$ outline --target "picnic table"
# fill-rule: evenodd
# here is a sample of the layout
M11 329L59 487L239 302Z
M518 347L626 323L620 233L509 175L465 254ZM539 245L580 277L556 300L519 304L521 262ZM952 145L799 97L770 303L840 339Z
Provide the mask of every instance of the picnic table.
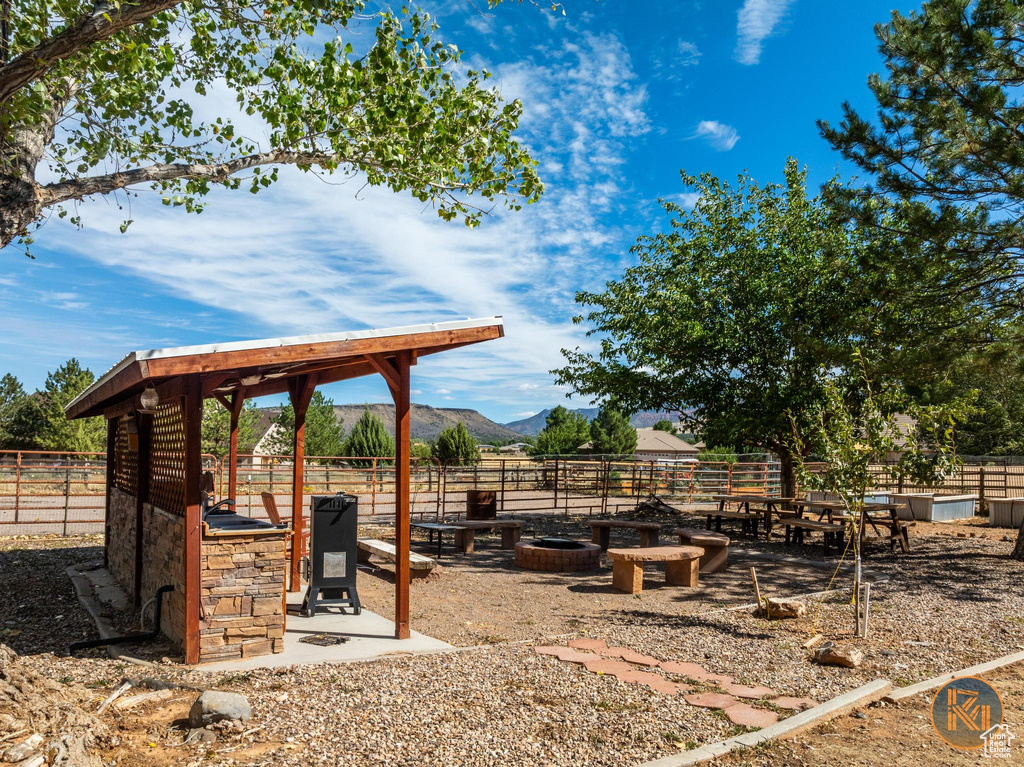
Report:
M598 544L603 551L607 551L610 543L610 528L616 528L634 529L640 533L640 546L644 548L657 546L660 530L660 524L655 522L646 522L618 519L589 520L587 524L592 527L592 542Z
M437 522L419 522L410 522L412 528L428 531L428 545L433 545L435 534L437 539L437 557L440 558L442 554L442 535L447 532L451 532L454 536L460 528L457 525Z
M868 502L864 504L862 514L858 524L858 540L862 550L868 527L872 529L876 536L889 539L891 548L898 542L904 554L909 551L908 523L899 519L898 510L903 504ZM798 520L802 520L804 515L812 510L820 510L817 520L820 524L827 517L828 523L844 522L848 518L846 514L847 506L841 501L818 500L814 501L800 500L791 502L792 510L784 513L793 516ZM797 525L801 528L808 525Z
M766 537L770 538L773 515L780 517L783 505L792 503L795 499L791 497L782 497L758 495L732 494L713 495L711 500L718 501L719 505L718 510L708 513L707 529L711 529L714 520L716 532L721 532L721 523L723 518L742 520L744 531L752 529L752 533L757 536L759 522L764 521ZM726 511L726 503L734 503L738 505L738 511ZM762 505L752 511L750 507L751 503Z

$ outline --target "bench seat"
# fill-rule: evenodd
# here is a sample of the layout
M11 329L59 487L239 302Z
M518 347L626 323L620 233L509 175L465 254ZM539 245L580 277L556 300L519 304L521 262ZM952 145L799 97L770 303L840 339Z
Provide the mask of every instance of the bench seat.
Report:
M500 529L501 533L501 549L513 550L516 544L521 538L522 522L518 520L502 519L491 519L487 520L462 520L451 523L455 528L455 545L464 553L472 553L475 549L475 531L480 530Z
M610 532L611 528L624 529L632 529L640 532L640 546L644 548L657 546L661 527L659 523L617 519L588 520L587 524L592 527L592 542L599 545L603 551L607 551L610 544Z
M395 544L377 539L357 539L357 558L359 562L365 564L369 562L371 556L376 556L390 563L396 563L397 555ZM410 576L414 578L426 578L437 566L437 562L433 559L411 551L409 555Z
M608 549L607 555L613 564L613 588L626 593L635 594L642 592L643 582L643 563L648 562L665 562L665 579L667 584L694 587L698 586L699 561L704 552L703 548L695 546L656 546L627 549Z
M681 545L699 546L705 550L700 559L699 568L700 573L714 573L725 569L727 565L728 548L730 541L729 537L723 534L694 528L677 528L672 533L678 537Z

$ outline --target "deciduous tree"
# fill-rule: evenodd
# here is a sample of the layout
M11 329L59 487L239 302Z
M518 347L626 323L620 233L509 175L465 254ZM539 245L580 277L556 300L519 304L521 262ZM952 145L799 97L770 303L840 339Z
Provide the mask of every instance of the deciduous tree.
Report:
M537 199L542 191L533 160L513 136L521 113L520 102L504 103L485 73L460 66L461 51L435 38L436 24L427 13L383 10L367 13L365 0L133 0L129 2L8 0L0 62L0 247L22 238L55 207L62 216L87 197L118 194L119 203L141 188L156 190L166 204L201 212L205 197L215 185L258 192L276 180L279 166L360 176L367 183L410 193L448 220L461 216L473 226L485 208L502 201L512 208Z
M528 451L530 455L577 455L580 446L590 439L590 431L588 419L584 415L569 410L562 406L555 406L546 418L545 428L541 430L533 444L529 446Z

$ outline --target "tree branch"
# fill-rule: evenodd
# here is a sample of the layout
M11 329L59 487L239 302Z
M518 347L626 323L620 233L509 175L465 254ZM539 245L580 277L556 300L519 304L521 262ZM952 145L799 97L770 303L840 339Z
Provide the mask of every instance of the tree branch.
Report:
M91 11L60 32L42 41L35 47L22 53L11 61L0 66L0 103L8 100L20 89L41 77L58 62L67 59L95 43L104 40L125 29L141 23L159 13L179 5L184 0L140 0L123 4L118 8L103 0L99 0Z

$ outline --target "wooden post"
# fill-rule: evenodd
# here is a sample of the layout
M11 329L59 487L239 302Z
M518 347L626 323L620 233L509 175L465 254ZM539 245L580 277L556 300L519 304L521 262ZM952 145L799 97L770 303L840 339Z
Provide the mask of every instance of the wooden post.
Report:
M410 352L404 351L395 356L395 367L398 377L398 386L392 390L396 414L396 460L395 505L396 519L395 610L395 634L397 639L408 639L410 635L409 615L410 553L410 359Z
M201 490L200 485L202 469L201 442L202 404L203 399L201 375L189 374L186 378L186 394L184 400L184 430L185 434L184 475L185 530L184 569L185 632L184 643L186 664L195 664L199 662L200 640L201 571Z
M21 486L22 458L22 454L19 450L16 457L16 476L15 487L14 510L14 521L19 522Z
M110 536L110 500L114 477L114 471L116 456L116 439L118 423L117 418L109 418L107 422L106 479L105 504L104 534L104 567L109 566L108 560Z
M135 555L134 580L134 602L137 609L142 605L142 580L144 529L144 504L148 502L149 494L152 433L152 425L153 417L149 414L139 414L139 449L137 453L137 487Z
M230 403L230 432L228 478L227 498L236 499L237 485L238 441L238 422L245 400L245 394L244 389L233 393Z
M293 446L292 517L293 543L291 551L289 589L292 593L299 591L301 583L300 574L300 563L303 551L301 544L304 524L303 501L305 446L304 447L306 414L316 383L316 374L300 376L289 382L289 394L295 417L295 430Z

